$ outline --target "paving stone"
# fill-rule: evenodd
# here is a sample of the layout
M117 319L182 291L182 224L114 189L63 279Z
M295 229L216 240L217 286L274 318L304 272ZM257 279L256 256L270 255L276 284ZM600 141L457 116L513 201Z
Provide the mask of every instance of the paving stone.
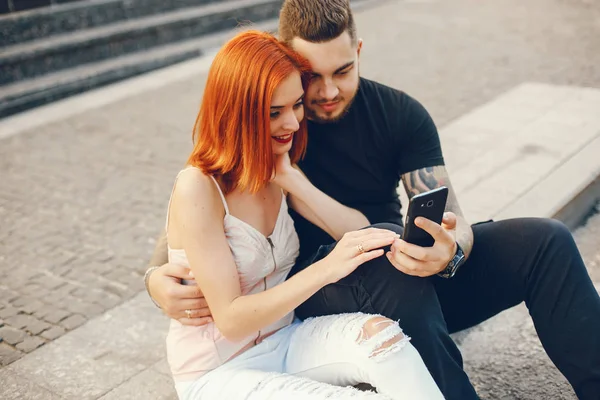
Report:
M27 285L22 287L21 288L20 292L26 296L30 296L34 298L34 299L39 297L35 295L37 293L43 289L43 287L39 284L35 283L31 283Z
M0 327L4 326L5 322L4 324L4 320L0 319Z
M85 300L86 302L96 304L100 306L104 309L108 309L113 307L122 302L121 298L113 294L106 291L95 288L81 288L76 290L72 293L74 297Z
M56 307L53 305L45 305L37 309L32 315L39 319L42 319L56 310Z
M13 290L7 287L1 286L0 287L0 298L3 301L9 302L19 297L20 296L19 292Z
M36 349L46 343L45 342L45 341L36 336L27 336L23 341L16 346L17 349L23 352L28 353Z
M118 297L114 295L107 293L105 293L107 294L103 297L96 300L95 303L100 305L101 306L106 309L108 309L112 308L121 303L122 300Z
M0 366L5 366L19 359L23 356L23 353L15 349L7 344L0 342ZM3 389L5 385L0 385ZM1 379L0 382L4 382ZM0 373L2 372L0 369Z
M36 299L28 296L20 296L20 297L11 302L11 304L15 307L19 308L35 301L36 301Z
M41 321L34 317L30 315L23 314L19 314L6 319L7 323L8 324L16 328L26 330L30 332L35 335L41 332L49 327L48 323Z
M43 298L40 299L47 304L50 304L56 308L60 307L59 303L62 303L61 304L65 301L65 297L62 293L58 293L54 291L51 291ZM67 299L68 301L68 296Z
M43 317L45 321L46 321L53 324L57 324L61 321L66 318L70 315L70 313L64 310L59 309L55 309Z
M0 318L6 319L7 318L18 314L19 312L19 310L18 309L11 306L8 306L1 310L0 311Z
M72 302L66 305L67 310L72 313L84 315L88 319L93 317L103 312L104 310L100 305L88 303L80 300L81 301Z
M53 290L61 286L65 283L64 279L61 277L45 275L43 278L43 280L42 284L45 288Z
M33 300L33 301L19 307L21 311L22 311L28 314L32 314L42 307L44 307L44 303L38 300Z
M65 329L59 326L54 326L42 332L41 335L44 338L48 340L53 340L63 335L66 331Z
M10 326L4 326L0 328L0 336L4 342L14 346L23 341L27 334L23 331Z
M68 330L72 330L78 327L84 323L86 322L86 318L80 315L76 314L75 314L60 322L61 323L59 324Z

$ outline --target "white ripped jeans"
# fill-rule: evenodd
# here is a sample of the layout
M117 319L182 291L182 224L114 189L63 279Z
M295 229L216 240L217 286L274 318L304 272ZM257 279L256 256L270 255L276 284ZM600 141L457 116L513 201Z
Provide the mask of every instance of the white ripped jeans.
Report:
M380 316L357 313L312 318L303 322L297 321L274 334L257 345L193 382L178 383L176 387L181 400L260 400L283 399L287 400L322 399L392 399L431 400L444 399L419 355L402 331L397 323ZM377 393L360 391L350 386L367 382L377 389Z

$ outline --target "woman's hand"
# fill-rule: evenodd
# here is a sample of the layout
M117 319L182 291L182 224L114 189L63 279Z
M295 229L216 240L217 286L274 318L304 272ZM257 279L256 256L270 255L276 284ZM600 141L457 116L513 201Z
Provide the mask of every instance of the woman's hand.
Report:
M350 274L359 266L366 262L381 256L384 254L383 247L390 246L395 240L399 238L399 235L392 231L374 228L369 228L346 233L331 252L322 260L325 264L327 269L329 283L334 283Z

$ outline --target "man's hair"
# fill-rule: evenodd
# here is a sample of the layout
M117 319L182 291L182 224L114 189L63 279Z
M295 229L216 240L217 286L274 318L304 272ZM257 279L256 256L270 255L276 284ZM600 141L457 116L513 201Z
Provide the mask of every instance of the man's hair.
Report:
M193 131L194 147L187 164L198 167L206 174L216 176L224 186L225 192L229 193L236 188L254 193L266 186L272 177L275 165L275 158L272 151L270 125L270 108L273 95L277 87L294 72L300 72L304 91L308 85L309 63L289 47L270 34L256 31L248 31L239 34L222 47L215 57L209 72L201 106ZM295 134L290 153L291 162L295 163L304 155L307 141L306 119L300 121L300 128Z
M356 27L350 6L349 0L285 0L280 12L279 29L279 36L282 41L289 43L296 37L315 43L327 42L336 38L347 30L354 44L357 40Z

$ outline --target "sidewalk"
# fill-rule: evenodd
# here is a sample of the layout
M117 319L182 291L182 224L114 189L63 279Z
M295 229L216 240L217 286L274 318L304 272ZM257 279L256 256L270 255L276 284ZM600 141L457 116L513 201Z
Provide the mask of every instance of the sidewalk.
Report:
M172 391L164 361L163 337L167 323L142 292L142 273L161 225L173 179L190 148L191 130L210 59L200 59L0 122L0 219L6 228L0 231L0 326L13 334L0 345L0 364L11 364L0 370L0 398L172 398ZM455 0L448 2L385 2L356 14L360 34L365 41L361 64L362 74L408 91L425 104L440 127L448 166L468 217L474 220L490 216L552 214L598 172L600 132L598 116L600 79L593 68L600 63L598 26L594 22L600 15L600 7L583 2L535 1L526 6L515 0L502 5ZM536 398L541 386L558 376L542 357L523 309L515 309L491 321L462 342L469 373L488 398ZM597 224L593 221L589 234L583 234L577 243L589 243L584 251L593 277L599 283ZM572 398L563 383L550 384L554 398ZM517 330L524 341L512 351L508 340ZM523 369L507 370L506 363L522 362ZM535 10L543 6L546 14L539 16ZM504 351L510 359L497 358ZM499 347L490 346L492 336Z
M54 398L105 399L173 398L173 391L165 359L164 342L167 321L149 301L142 291L131 300L105 313L57 340L42 347L0 371L0 381L6 398ZM503 314L476 329L461 342L467 367L479 390L496 399L517 390L520 398L538 399L541 393L556 398L573 398L570 389L543 353L524 308L520 307ZM448 166L454 173L459 198L465 198L464 193L488 183L474 185L467 183L488 168L496 171L494 179L511 181L514 193L509 195L498 192L486 202L488 208L474 207L466 201L465 214L485 218L504 212L518 201L519 194L535 191L540 177L549 177L572 159L582 160L580 148L587 149L600 139L600 120L591 112L582 112L578 118L570 120L574 127L579 126L590 135L582 136L568 148L554 133L556 129L536 130L536 136L524 135L517 144L511 134L529 131L521 126L516 129L504 128L506 148L502 157L493 157L485 152L475 153L461 168L459 161L463 160L450 146L447 155ZM543 121L561 124L566 122L557 120L562 110L577 102L582 110L593 110L583 104L600 106L600 90L558 87L527 83L470 113L440 131L442 139L449 142L458 127L478 127L484 130L497 125L493 115L501 115L506 124L511 119L500 111L518 104L525 111L528 104L540 104L529 96L536 92L542 99L561 98L559 102L549 102L536 113L529 109L530 124L537 126ZM587 261L595 276L599 276L600 242L600 217L596 216L578 237L585 246ZM507 163L504 158L534 145L542 155L550 148L556 151L547 153L548 161L543 170L537 162L535 168L526 168L532 163L524 162L516 172L513 164ZM474 133L466 136L465 131L458 140L465 141L461 149L469 144L498 150L503 144L495 137L487 137ZM587 167L598 176L600 161L591 164L584 158ZM487 139L496 143L493 147L481 142ZM552 209L543 203L537 203L540 209ZM554 204L560 198L548 199Z

